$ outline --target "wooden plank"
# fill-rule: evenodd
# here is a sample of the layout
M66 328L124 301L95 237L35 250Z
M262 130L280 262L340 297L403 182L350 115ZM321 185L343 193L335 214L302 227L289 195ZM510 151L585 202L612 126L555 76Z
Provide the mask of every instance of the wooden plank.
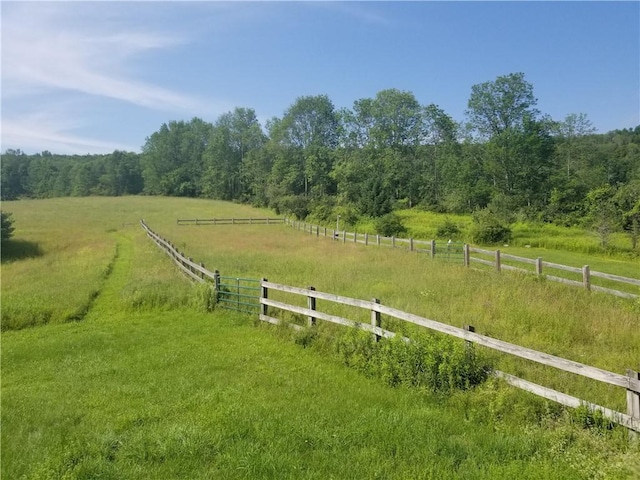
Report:
M262 282L262 286L267 288L273 290L307 296L312 296L316 298L336 303L367 309L371 309L374 304L374 302L355 299L317 291L310 291L306 289L268 282Z
M583 283L580 281L571 280L560 277L553 276L549 275L545 275L545 278L552 281L569 285L583 287Z
M469 257L469 259L470 261L479 263L494 267L495 265L496 264L492 261L487 260L478 258L476 257Z
M380 313L443 333L472 342L506 353L549 366L614 385L640 392L640 381L634 380L625 376L548 354L475 333L466 331L462 329L411 314L383 305L374 305L372 309L379 309Z
M503 264L501 264L501 269L505 270L522 272L525 273L532 273L531 271L526 269L509 265Z
M268 299L261 299L260 304L269 306L294 313L297 313L308 316L311 311L317 320L318 319L324 320L333 323L354 328L358 328L382 337L389 338L396 336L396 333L384 329L380 327L374 327L366 323L356 322L351 320L317 311L318 310L313 311L306 308L289 305L282 302L275 301ZM403 338L406 342L410 339Z
M537 260L528 258L502 253L501 255L502 259L511 260L530 264L535 265Z
M495 252L481 249L474 247L470 247L469 249L471 253L478 253L493 256L495 255Z
M555 263L543 261L542 263L544 267L554 268L559 270L568 271L574 273L582 274L582 268L572 267Z
M640 280L636 279L609 274L604 273L595 271L591 271L590 273L592 277L604 278L609 280L621 282L630 284L640 286Z
M603 287L591 284L591 290L596 291L607 293L624 298L629 298L631 299L640 298L640 295L633 294Z
M632 430L640 432L640 418L637 419L629 415L595 404L580 399L549 388L545 387L539 385L500 371L494 371L495 376L502 379L511 385L542 397L556 402L569 407L576 408L584 405L593 411L598 410L607 418Z
M305 289L264 282L263 286L286 292L300 294L305 296L312 295L318 298L376 311L386 315L466 340L503 352L566 371L640 392L640 381L634 381L625 376L541 352L475 333L412 314L401 311L397 309L367 301L360 300L319 292L310 292Z
M262 314L260 314L259 317L260 320L263 321L276 325L284 324L294 329L299 330L303 330L304 328L305 327L289 322L285 322L279 319Z

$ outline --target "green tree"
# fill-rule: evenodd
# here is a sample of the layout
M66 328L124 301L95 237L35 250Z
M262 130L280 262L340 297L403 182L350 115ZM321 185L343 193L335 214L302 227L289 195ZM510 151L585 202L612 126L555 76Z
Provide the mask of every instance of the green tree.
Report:
M14 232L14 221L11 213L3 211L0 211L1 235L1 241L4 242L11 238Z

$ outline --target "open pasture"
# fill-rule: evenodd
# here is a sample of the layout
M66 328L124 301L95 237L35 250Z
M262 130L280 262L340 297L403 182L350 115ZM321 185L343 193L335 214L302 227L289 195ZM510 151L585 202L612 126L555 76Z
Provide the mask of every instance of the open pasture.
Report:
M15 289L9 301L29 297L33 283L46 290L47 270L35 264L25 271L20 263L56 257L54 241L61 246L67 238L101 238L105 243L83 270L99 272L99 252L118 252L117 256L105 255L108 273L97 273L99 289L81 321L2 333L2 478L16 478L240 478L627 478L638 470L638 448L626 444L626 431L589 432L560 421L556 407L496 382L446 398L419 391L389 388L347 369L321 348L303 349L253 325L249 318L220 311L204 313L201 291L191 286L137 225L139 217L190 256L227 275L255 277L361 298L379 297L388 305L454 325L473 324L479 332L613 371L639 367L638 307L635 303L516 275L471 271L406 252L366 248L307 236L284 226L176 226L176 217L266 216L270 213L225 203L198 200L134 197L15 202L6 207L16 218L16 239L42 242L44 254L35 259L22 259L3 264L3 312L6 306L5 287ZM569 377L553 378L548 371L501 359L500 368L553 387L571 384L572 393L620 410L625 405L620 392L597 388ZM58 215L53 232L36 236L36 224ZM68 261L55 264L63 273ZM15 283L23 275L31 281Z

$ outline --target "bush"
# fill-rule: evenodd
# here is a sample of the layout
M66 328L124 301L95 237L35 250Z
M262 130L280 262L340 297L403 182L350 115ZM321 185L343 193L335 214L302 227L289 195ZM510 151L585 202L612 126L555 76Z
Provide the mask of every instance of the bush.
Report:
M380 218L376 220L375 225L377 233L383 236L389 237L394 236L398 236L407 233L407 229L404 225L401 218L397 214L393 213L389 213Z
M405 342L400 336L375 342L370 333L352 329L339 338L337 342L337 352L345 364L368 375L382 378L390 386L410 386L429 389L438 392L444 392L456 389L468 389L486 381L492 368L489 360L481 356L474 347L456 339L439 335L423 335L415 341Z
M3 242L7 240L13 236L14 228L13 224L15 220L12 218L12 214L8 212L0 211L1 223L1 241Z
M450 219L446 218L444 223L438 227L436 234L436 238L442 238L457 239L461 232L458 226Z
M475 211L473 217L473 223L471 229L471 238L474 243L483 244L490 244L505 243L511 240L512 231L510 227L502 222L497 216L493 214L487 209Z

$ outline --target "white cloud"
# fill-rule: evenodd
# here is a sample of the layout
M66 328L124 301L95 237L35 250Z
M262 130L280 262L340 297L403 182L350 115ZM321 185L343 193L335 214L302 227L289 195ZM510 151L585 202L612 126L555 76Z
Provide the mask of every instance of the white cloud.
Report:
M128 63L149 50L170 48L184 43L184 39L160 32L129 31L119 26L117 21L99 18L104 9L97 9L93 18L81 15L76 17L73 12L78 6L43 4L21 4L3 9L2 30L2 67L3 95L26 95L53 89L72 91L120 100L144 107L167 111L178 110L185 111L202 110L203 100L190 95L170 90L151 83L138 80L127 74Z

